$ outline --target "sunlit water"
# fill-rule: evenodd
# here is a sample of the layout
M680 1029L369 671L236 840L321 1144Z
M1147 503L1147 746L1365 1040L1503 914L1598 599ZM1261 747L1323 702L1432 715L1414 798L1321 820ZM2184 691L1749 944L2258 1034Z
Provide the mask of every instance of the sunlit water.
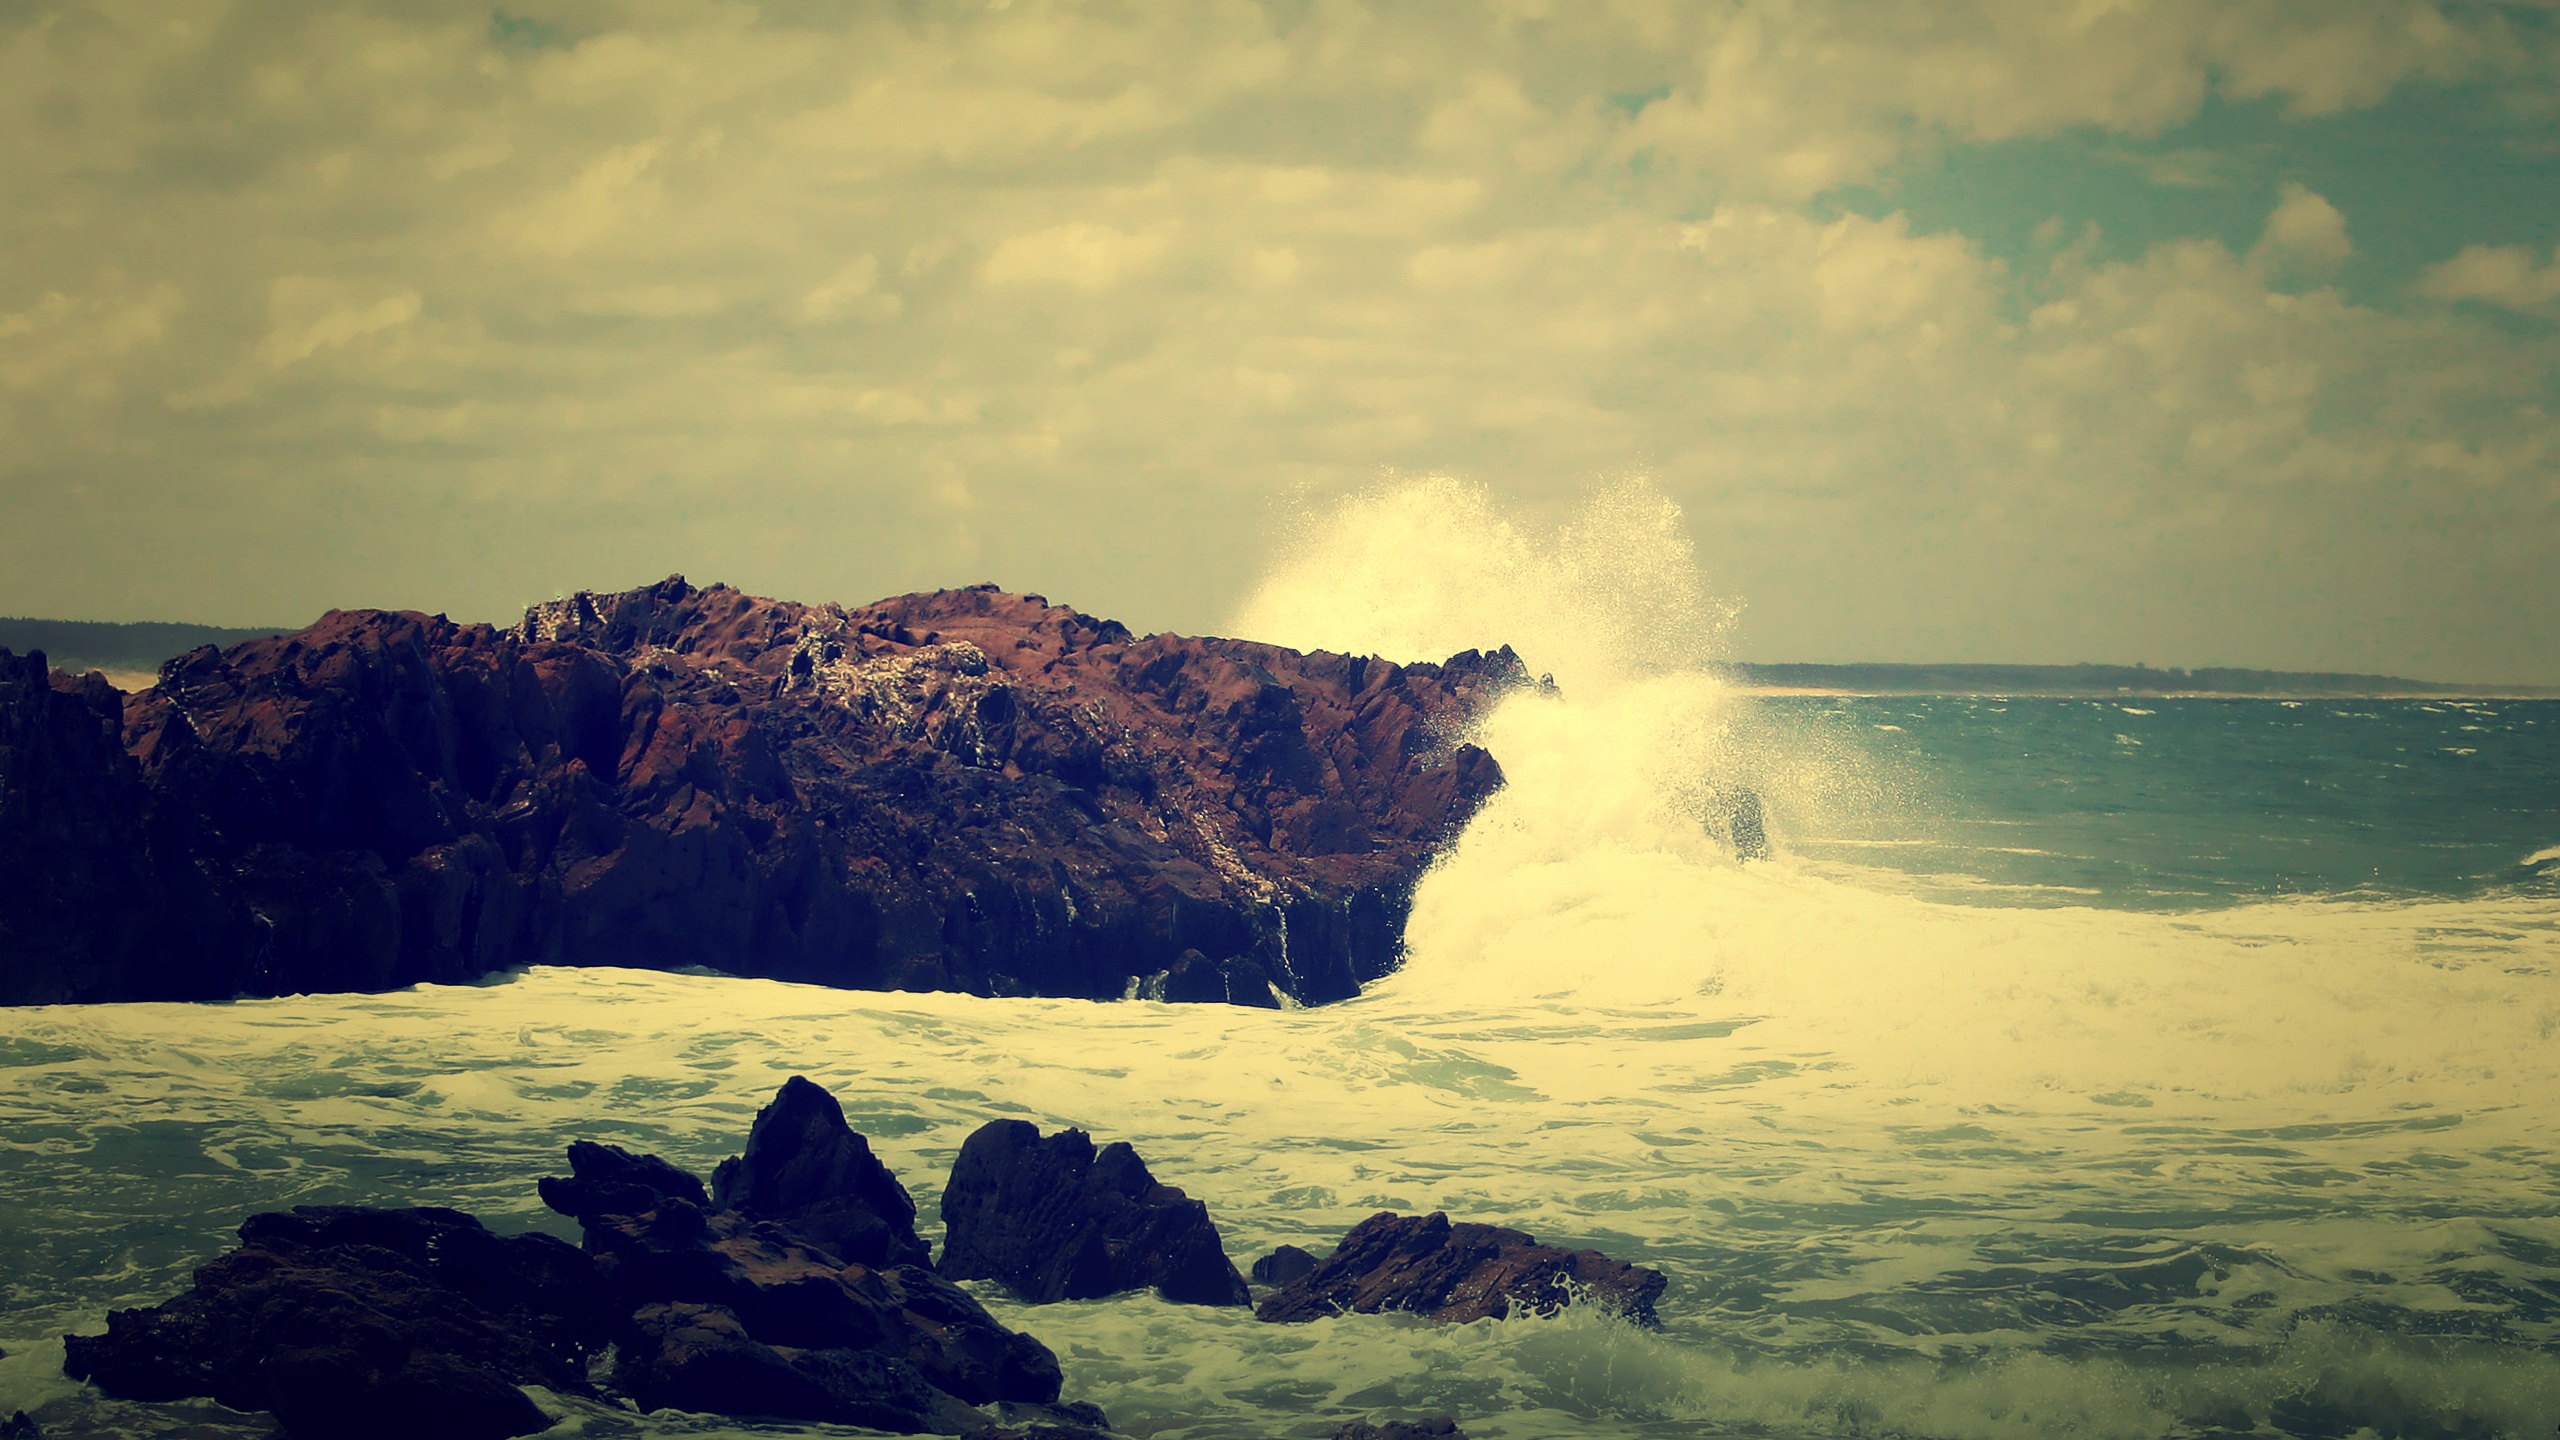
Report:
M1516 603L1527 657L1560 691L1515 694L1479 730L1512 781L1423 885L1403 971L1358 1000L1309 1012L837 992L705 975L539 969L486 986L185 1006L0 1011L0 1408L29 1407L56 1433L145 1433L152 1422L61 1380L59 1333L176 1292L248 1211L310 1202L452 1203L498 1225L575 1232L533 1196L571 1138L604 1138L708 1170L787 1074L826 1084L935 1220L940 1184L963 1137L996 1114L1133 1141L1163 1178L1206 1200L1240 1263L1283 1241L1319 1250L1372 1211L1443 1209L1659 1267L1672 1278L1655 1333L1590 1314L1446 1327L1357 1315L1285 1328L1141 1297L1033 1308L982 1295L1061 1353L1070 1397L1097 1401L1131 1434L1171 1437L1321 1436L1348 1416L1449 1411L1482 1437L2544 1436L2560 1424L2560 899L2553 894L2560 753L2548 707L2302 713L2273 702L2160 703L1754 700L1723 692L1693 666L1722 613L1692 584L1672 626L1633 602L1688 573L1659 507L1622 492L1561 537L1514 532L1463 490L1425 487L1371 498L1316 527L1339 573L1320 585L1286 556L1246 617L1282 641L1403 655L1502 638L1482 606ZM737 1427L564 1406L567 1433L709 1433ZM1475 558L1507 579L1460 569L1408 611L1375 566ZM1739 789L1764 797L1776 858L1740 864L1724 833ZM1408 537L1365 563L1333 525Z

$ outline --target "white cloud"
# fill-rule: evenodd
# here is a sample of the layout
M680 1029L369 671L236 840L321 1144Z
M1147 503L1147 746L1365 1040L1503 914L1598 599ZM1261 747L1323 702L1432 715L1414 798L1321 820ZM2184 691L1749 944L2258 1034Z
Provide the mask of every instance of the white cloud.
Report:
M2280 197L2250 255L2253 266L2275 275L2318 275L2333 270L2354 252L2344 215L2324 197L2299 184L2288 182L2281 187Z
M2195 241L2100 265L2085 238L2006 264L1970 237L1806 203L1930 146L2088 128L2144 137L2191 116L2216 85L2315 114L2417 78L2526 77L2487 15L2378 0L2309 8L2250 3L1731 4L1310 7L1288 22L1254 5L848 11L804 24L740 5L574 8L544 49L493 44L485 19L365 8L209 16L191 38L93 13L0 28L0 123L32 141L0 154L0 465L0 530L60 543L0 539L0 607L263 620L376 599L496 616L536 591L688 571L817 599L992 577L1151 625L1204 626L1242 593L1274 497L1360 486L1386 469L1463 472L1533 506L1638 467L1682 500L1766 653L2161 657L2412 669L2427 644L2456 672L2511 654L2554 545L2552 344L2437 305L2392 314L2305 287L2353 254L2347 222L2323 196L2290 186L2247 255ZM2427 273L2424 296L2548 308L2560 259L2474 249ZM164 561L111 574L77 557L127 534ZM2227 650L2238 613L2262 649Z
M1133 233L1090 222L1074 222L1007 237L995 246L982 271L990 285L1062 284L1089 292L1114 288L1152 268L1172 242L1172 231L1166 227Z
M2548 262L2540 261L2527 247L2474 245L2423 272L2416 287L2420 294L2443 300L2475 300L2520 310L2542 309L2560 301L2560 248L2556 248Z
M355 297L346 283L306 276L285 276L270 285L268 307L269 329L257 350L259 360L279 371L325 351L408 324L419 315L423 300L416 290L403 289L367 300Z

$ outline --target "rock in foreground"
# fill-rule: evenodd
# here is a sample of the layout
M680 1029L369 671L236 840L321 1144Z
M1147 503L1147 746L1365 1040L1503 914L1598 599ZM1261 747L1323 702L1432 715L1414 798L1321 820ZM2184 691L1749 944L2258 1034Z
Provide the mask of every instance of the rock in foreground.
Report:
M1541 1245L1521 1231L1474 1222L1451 1223L1443 1212L1409 1218L1384 1211L1357 1225L1325 1261L1262 1300L1256 1316L1264 1321L1307 1322L1343 1312L1408 1311L1450 1324L1519 1314L1553 1314L1579 1296L1644 1325L1655 1323L1654 1304L1666 1284L1661 1272L1616 1261L1591 1250L1567 1250Z
M1242 1306L1250 1303L1249 1293L1201 1202L1156 1181L1132 1146L1120 1141L1096 1151L1087 1133L1070 1127L1045 1138L1024 1120L996 1120L984 1125L963 1143L941 1201L947 1236L941 1273L954 1279L995 1279L1031 1303L1094 1298L1149 1288L1177 1303Z
M104 1336L66 1336L65 1371L119 1398L154 1401L206 1395L233 1409L273 1411L291 1440L495 1440L542 1431L552 1422L517 1386L532 1384L583 1393L583 1356L609 1333L607 1316L592 1303L592 1264L574 1248L546 1234L498 1237L461 1212L430 1208L299 1207L294 1212L253 1215L241 1229L244 1245L198 1270L193 1290L157 1307L113 1312Z
M714 1203L754 1219L778 1222L797 1235L848 1260L872 1266L930 1264L929 1247L914 1231L916 1208L907 1191L872 1153L865 1137L851 1130L835 1097L802 1077L792 1076L755 1119L743 1154L724 1161L713 1174Z
M1487 754L1450 738L1521 670L1508 651L1413 666L1229 640L1150 635L990 587L907 596L853 609L769 600L673 580L618 595L583 594L536 608L511 630L406 612L333 612L303 632L183 655L123 705L120 754L110 690L62 691L22 660L0 676L0 809L27 809L45 843L0 848L0 891L66 899L5 918L0 1003L209 998L451 982L522 964L689 966L840 986L1101 997L1339 1000L1394 966L1414 881L1502 778Z

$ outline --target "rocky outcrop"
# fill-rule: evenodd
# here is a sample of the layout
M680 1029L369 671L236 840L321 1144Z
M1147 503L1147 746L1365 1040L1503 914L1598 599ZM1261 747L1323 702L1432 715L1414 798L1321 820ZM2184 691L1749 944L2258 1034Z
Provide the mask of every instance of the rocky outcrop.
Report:
M1259 1320L1302 1323L1341 1313L1415 1312L1435 1321L1459 1323L1520 1313L1551 1314L1580 1298L1645 1325L1655 1323L1654 1305L1666 1282L1661 1272L1616 1261L1591 1250L1567 1250L1541 1245L1521 1231L1474 1222L1452 1223L1443 1212L1409 1218L1384 1211L1362 1222L1313 1270L1263 1299L1256 1312Z
M292 1212L252 1216L240 1231L245 1244L197 1271L193 1290L158 1307L112 1312L104 1336L66 1336L65 1371L119 1398L153 1401L205 1395L237 1410L272 1410L292 1440L495 1440L537 1432L553 1423L517 1386L536 1383L563 1392L584 1392L583 1356L609 1334L607 1315L594 1304L591 1263L577 1249L546 1235L495 1236L468 1215L442 1209L373 1210L356 1207L301 1207Z
M108 694L0 681L0 788L38 819L1 831L0 886L64 896L0 952L0 1001L210 998L453 981L524 963L691 966L848 987L1313 1003L1345 997L1395 965L1412 886L1435 851L1501 781L1491 757L1455 738L1479 707L1521 674L1508 650L1413 666L1229 640L1150 635L990 587L907 596L857 608L773 601L675 579L634 591L551 602L508 630L404 612L333 612L303 632L182 655L122 708L122 761L106 737ZM150 905L109 904L148 878Z
M0 894L0 1001L109 999L160 988L169 978L154 971L161 937L153 925L155 878L144 830L142 774L121 743L122 696L98 676L53 675L41 652L20 656L0 649Z
M872 1266L930 1264L929 1247L915 1232L916 1207L905 1189L869 1149L866 1138L851 1130L835 1097L802 1077L792 1076L756 1118L743 1154L724 1161L713 1174L714 1203L753 1219L779 1222L797 1235L848 1260Z
M1095 1298L1146 1288L1178 1303L1239 1306L1251 1303L1247 1287L1226 1253L1203 1204L1156 1180L1132 1147L1119 1141L1096 1151L1087 1133L1069 1127L1044 1139L1033 1125L1019 1120L996 1120L984 1125L963 1143L941 1200L947 1238L940 1272L953 1279L994 1279L1031 1303Z
M348 1440L368 1436L492 1440L539 1431L553 1423L520 1386L591 1396L590 1364L611 1350L611 1389L641 1407L825 1422L897 1432L1074 1440L1104 1436L1105 1420L1094 1406L1061 1403L1059 1362L1036 1338L1002 1327L972 1295L918 1263L853 1261L792 1227L804 1218L830 1237L889 1256L922 1254L905 1194L823 1090L796 1076L760 1114L745 1153L723 1166L718 1192L764 1204L765 1215L712 1203L698 1177L662 1159L584 1140L569 1147L572 1175L541 1180L544 1201L581 1222L583 1249L544 1234L497 1237L461 1211L315 1206L249 1217L239 1248L197 1271L194 1290L155 1308L112 1312L106 1335L66 1337L66 1372L121 1398L154 1402L206 1395L236 1409L273 1411L290 1440Z

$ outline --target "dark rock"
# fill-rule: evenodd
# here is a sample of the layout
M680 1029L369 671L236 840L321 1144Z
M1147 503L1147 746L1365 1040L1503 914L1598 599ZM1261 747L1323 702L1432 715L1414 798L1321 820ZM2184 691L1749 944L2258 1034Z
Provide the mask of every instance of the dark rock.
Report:
M1256 1284L1270 1286L1285 1285L1313 1271L1319 1262L1311 1253L1297 1246L1284 1244L1254 1262L1250 1270L1250 1280Z
M526 1383L583 1393L584 1352L601 1341L600 1312L581 1298L586 1257L550 1236L493 1236L469 1216L450 1210L370 1211L354 1207L307 1207L288 1214L253 1216L241 1231L246 1244L198 1270L192 1291L154 1308L111 1312L105 1336L66 1336L65 1372L120 1398L151 1401L206 1395L237 1410L272 1410L291 1439L490 1440L540 1431L552 1423L517 1387Z
M916 1207L905 1189L871 1152L865 1137L851 1130L837 1101L826 1090L796 1075L756 1117L743 1154L724 1161L713 1174L715 1203L750 1217L780 1223L797 1237L830 1250L843 1259L874 1267L903 1264L930 1265L929 1247L914 1231Z
M1099 1406L1070 1402L1046 1406L1003 1404L996 1407L999 1424L965 1432L964 1440L1121 1440L1110 1431L1107 1419Z
M617 1351L616 1382L644 1412L671 1408L694 1412L856 1425L899 1433L958 1432L983 1424L983 1417L936 1388L904 1360L872 1352L840 1348L777 1347L756 1339L734 1313L715 1305L679 1302L644 1305L633 1317L630 1333Z
M123 706L102 682L52 682L32 658L0 676L0 810L0 889L37 900L0 919L0 1000L184 999L445 983L524 964L689 966L839 986L1116 998L1197 952L1208 968L1181 988L1254 1004L1343 999L1396 964L1412 887L1434 854L1502 780L1490 755L1446 738L1521 673L1508 650L1413 666L1229 640L1152 636L990 587L908 596L854 609L764 600L673 579L628 593L553 601L506 630L406 612L333 612L301 632L181 655Z
M1333 1440L1467 1440L1452 1416L1440 1415L1409 1421L1381 1421L1355 1420L1344 1424L1334 1432Z
M1043 1139L1031 1123L998 1119L983 1126L963 1143L941 1202L947 1235L941 1273L954 1279L995 1279L1031 1303L1100 1297L1150 1287L1168 1301L1240 1306L1250 1302L1248 1289L1224 1249L1203 1204L1155 1180L1131 1146L1118 1141L1096 1152L1086 1132L1070 1128Z
M145 793L140 769L121 745L122 697L99 676L52 677L41 652L20 656L0 649L0 891L10 898L0 909L0 1005L126 998L136 992L184 987L184 978L156 968L160 937L153 927L155 880L145 832Z
M610 1214L638 1214L653 1210L668 1200L679 1200L701 1209L710 1203L701 1179L654 1155L636 1155L620 1147L579 1140L567 1148L573 1176L540 1178L537 1191L548 1207L579 1220Z
M1540 1245L1521 1231L1472 1222L1451 1223L1443 1212L1410 1218L1383 1211L1355 1227L1327 1260L1263 1300L1256 1315L1265 1321L1306 1322L1343 1312L1411 1311L1438 1321L1458 1323L1516 1313L1552 1314L1578 1295L1639 1323L1654 1324L1654 1303L1666 1284L1661 1272L1616 1261L1590 1250L1566 1250Z
M43 1440L43 1433L40 1427L23 1409L14 1411L5 1421L0 1421L0 1440Z
M972 1406L1000 1400L1045 1403L1058 1398L1061 1377L1055 1356L1035 1339L999 1325L975 1298L921 1266L848 1264L830 1250L807 1243L786 1226L726 1210L711 1210L670 1194L644 1212L579 1214L600 1281L622 1313L635 1313L653 1304L684 1303L715 1308L768 1348L868 1351L898 1359L941 1390Z

